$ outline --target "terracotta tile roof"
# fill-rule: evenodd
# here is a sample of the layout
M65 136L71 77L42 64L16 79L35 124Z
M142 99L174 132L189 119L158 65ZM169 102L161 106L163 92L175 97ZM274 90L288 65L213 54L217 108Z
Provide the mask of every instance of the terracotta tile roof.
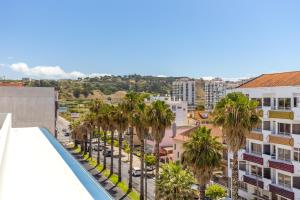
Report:
M0 87L23 87L24 86L22 82L0 82Z
M211 129L211 133L213 137L218 137L218 141L221 142L223 141L222 138L223 135L222 130L220 127L215 126L211 124L204 124L200 126L205 126L210 129ZM189 140L190 136L191 133L199 127L195 127L191 129L184 132L180 134L177 134L173 139L177 140L182 141L184 142Z
M268 74L263 74L239 86L238 88L247 88L264 87L268 87L287 86L300 86L300 71L295 71L291 72L287 72Z

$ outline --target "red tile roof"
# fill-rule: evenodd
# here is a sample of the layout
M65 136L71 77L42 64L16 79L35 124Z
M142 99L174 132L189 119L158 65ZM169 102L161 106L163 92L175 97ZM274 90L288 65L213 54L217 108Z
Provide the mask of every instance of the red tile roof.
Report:
M0 82L0 87L4 86L7 87L23 87L24 86L22 82Z
M300 86L300 71L295 71L291 72L287 72L268 74L263 74L239 86L238 88L249 88L264 87L268 87L287 86Z

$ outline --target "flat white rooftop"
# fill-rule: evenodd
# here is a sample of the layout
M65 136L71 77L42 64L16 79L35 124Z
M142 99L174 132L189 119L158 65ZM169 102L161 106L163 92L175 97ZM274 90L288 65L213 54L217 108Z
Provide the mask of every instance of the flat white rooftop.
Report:
M32 128L11 128L7 138L6 145L2 162L0 161L0 200L13 200L24 199L37 200L72 199L84 200L95 199L111 199L104 189L98 185L95 181L83 168L54 138L46 129Z

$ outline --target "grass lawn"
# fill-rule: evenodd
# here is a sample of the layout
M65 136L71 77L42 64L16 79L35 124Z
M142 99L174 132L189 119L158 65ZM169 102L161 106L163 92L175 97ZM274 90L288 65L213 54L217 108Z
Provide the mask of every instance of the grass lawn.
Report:
M108 176L110 175L110 171L111 170L107 169L102 172L102 173L105 177L109 177L109 178L109 180L119 188L125 193L127 193L128 189L128 188L127 184L123 181L122 182L118 182L118 177L116 174L112 174L110 177ZM102 171L103 169L103 165L101 165L101 164L97 166L97 163L95 159L89 157L88 154L86 155L84 155L84 160L88 161L91 166L96 167L96 168L98 171ZM130 199L135 200L139 200L139 193L133 189L128 195ZM80 149L79 146L76 150L75 148L75 152L80 153Z

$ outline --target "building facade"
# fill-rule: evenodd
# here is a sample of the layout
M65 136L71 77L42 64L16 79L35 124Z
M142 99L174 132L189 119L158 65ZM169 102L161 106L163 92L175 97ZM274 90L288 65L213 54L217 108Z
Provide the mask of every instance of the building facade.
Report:
M221 79L217 78L215 79L206 81L204 90L205 92L205 109L208 110L213 110L213 109L215 105L221 98L225 96L226 89L226 85L224 81Z
M247 136L245 149L239 152L239 171L240 187L239 194L242 199L256 199L293 200L300 199L300 72L288 72L286 73L268 74L260 76L248 82L233 90L244 93L251 99L259 102L258 108L261 121L258 126L251 131ZM230 168L231 164L229 161L229 177L232 172Z
M186 79L179 79L181 80L174 81L172 84L172 97L171 95L172 100L177 101L186 101L188 106L189 111L190 110L194 110L195 109L196 91L195 86L195 82L194 80Z

